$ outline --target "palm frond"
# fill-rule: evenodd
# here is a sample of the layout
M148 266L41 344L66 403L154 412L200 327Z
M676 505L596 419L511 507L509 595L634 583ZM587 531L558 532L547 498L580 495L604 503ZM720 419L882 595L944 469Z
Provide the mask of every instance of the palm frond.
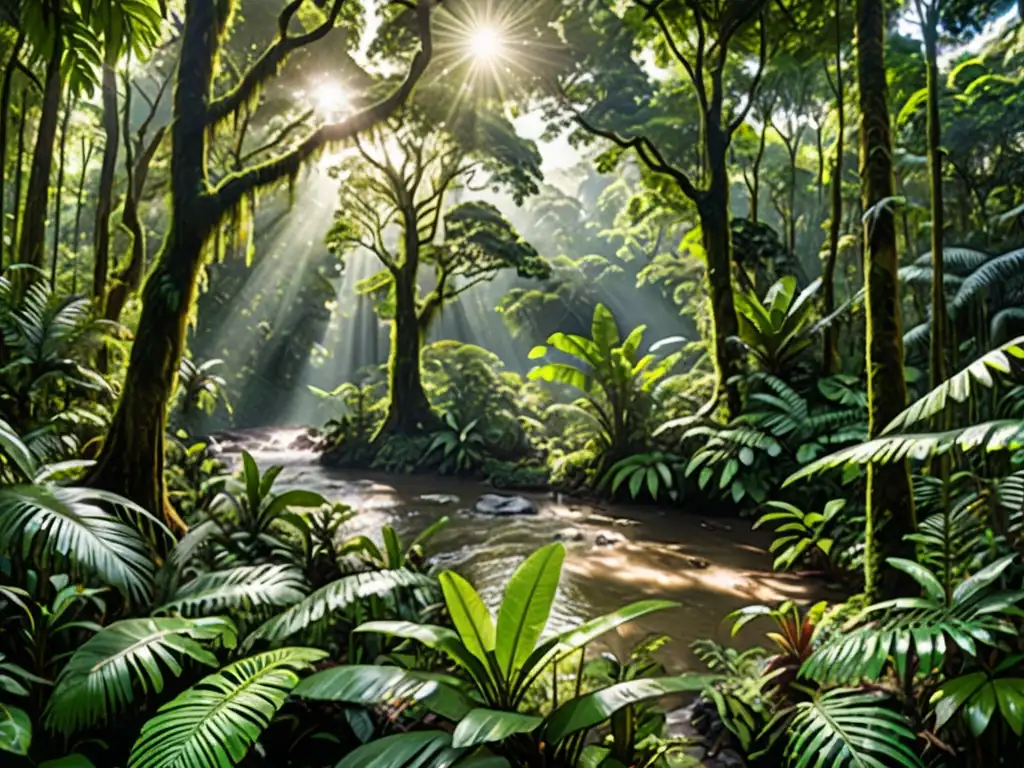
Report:
M885 427L882 434L888 434L928 419L944 410L950 400L959 403L965 402L972 395L972 387L975 383L986 388L993 388L994 382L993 373L1012 374L1015 365L1019 367L1024 364L1024 337L1019 337L987 353L948 379L902 412Z
M50 729L67 735L108 720L132 708L138 691L160 693L164 687L165 674L180 677L186 658L211 667L219 665L217 659L202 643L216 641L222 646L233 647L235 643L235 627L229 620L221 618L194 620L178 618L143 618L118 621L100 631L74 652L58 679L44 716L45 722Z
M980 297L994 291L1002 292L1008 286L1019 282L1024 274L1024 249L1018 249L999 256L987 261L972 272L964 281L950 303L950 310L955 312L969 306Z
M149 546L138 530L126 524L103 506L114 506L144 517L162 528L163 524L141 508L124 498L99 490L42 484L0 489L0 554L32 556L39 563L52 563L58 558L70 565L75 572L94 576L117 589L129 599L145 602L152 589L154 567Z
M353 574L341 578L314 592L285 611L264 623L246 639L245 644L250 647L257 639L276 644L328 617L332 614L362 599L372 596L384 596L406 588L418 588L437 589L437 583L433 578L404 569L395 569Z
M309 648L282 648L243 659L208 676L164 706L144 726L131 752L128 763L129 768L205 768L210 765L229 766L239 763L269 724L299 681L299 672L307 671L313 663L327 656L327 652Z
M962 277L966 277L988 261L993 258L991 254L965 247L949 247L943 249L943 264L945 273ZM932 255L930 251L915 259L914 265L918 267L931 267L932 261Z
M811 701L798 703L795 717L790 727L786 754L793 768L827 765L834 768L924 768L913 748L916 738L906 719L885 705L886 698L878 694L846 689L836 689L817 696Z
M203 574L180 587L169 601L154 612L162 614L178 614L189 617L204 616L226 612L246 612L261 606L287 607L302 599L306 592L305 582L300 571L292 566L280 565L258 565L254 566L240 566L224 571L216 571Z
M822 472L848 466L894 463L906 459L925 461L955 450L967 453L978 450L993 452L1005 450L1017 450L1024 447L1024 423L1019 420L998 420L942 432L885 436L835 452L804 467L789 477L784 483L784 487Z

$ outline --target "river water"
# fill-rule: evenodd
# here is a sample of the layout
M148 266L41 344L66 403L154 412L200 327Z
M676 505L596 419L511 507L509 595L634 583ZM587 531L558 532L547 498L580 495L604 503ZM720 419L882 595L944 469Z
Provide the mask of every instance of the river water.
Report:
M479 496L493 490L476 481L430 476L401 476L363 471L333 470L319 466L315 453L290 448L301 430L280 430L233 434L222 446L222 458L232 464L242 446L252 454L263 471L274 464L285 467L274 488L300 487L319 492L329 500L343 502L359 512L344 534L362 533L378 540L381 526L391 524L406 543L437 518L447 514L452 520L426 549L436 567L455 569L470 580L493 609L509 576L526 555L568 531L581 540L566 540L567 556L549 630L564 629L637 600L655 598L677 601L680 607L647 616L605 639L606 649L622 655L636 641L653 632L673 638L660 654L671 672L703 669L688 646L696 639L711 638L743 648L762 641L757 625L745 629L738 638L729 639L729 626L721 621L729 611L752 603L831 598L818 579L771 572L770 535L749 530L749 521L704 518L697 509L691 512L647 506L605 506L541 494L521 494L535 502L539 515L495 518L467 512ZM426 493L458 496L459 502L442 505L421 500ZM598 546L598 536L623 539L610 546Z

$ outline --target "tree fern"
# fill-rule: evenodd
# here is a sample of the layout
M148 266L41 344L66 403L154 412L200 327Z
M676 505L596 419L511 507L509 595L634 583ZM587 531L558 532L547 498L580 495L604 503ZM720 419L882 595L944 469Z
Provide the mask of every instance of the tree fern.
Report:
M247 638L246 645L262 640L273 644L278 643L307 628L357 601L372 596L384 596L405 588L437 588L437 582L430 577L403 569L394 569L348 575L331 583L309 595L285 611L266 622Z
M229 570L206 573L180 587L169 601L159 608L155 613L201 616L233 611L248 611L261 606L286 607L298 602L306 594L306 586L300 571L293 567L282 565L238 566Z
M182 674L184 660L188 658L211 667L217 667L217 658L204 647L204 642L214 641L232 648L235 643L235 627L230 621L220 618L193 620L178 618L144 618L119 621L103 629L74 652L58 679L44 716L45 723L50 729L69 735L81 729L105 722L132 707L138 691L159 693L163 690L165 673L177 677Z
M206 768L211 765L231 766L241 761L272 720L300 679L297 673L307 671L313 663L327 656L326 652L308 648L283 648L243 659L207 677L161 708L156 716L145 724L131 752L128 764L129 768Z
M110 506L123 509L162 527L161 523L135 504L114 494L98 490L44 484L0 489L0 553L11 556L33 557L37 565L52 564L58 559L69 564L79 575L94 575L101 581L116 588L129 599L144 602L151 593L154 571L149 545L138 531L104 508Z
M812 701L797 704L795 717L790 727L786 754L788 765L797 768L826 765L830 768L919 768L924 766L912 748L916 738L905 718L885 706L886 698L878 694L846 689L836 689L816 696Z

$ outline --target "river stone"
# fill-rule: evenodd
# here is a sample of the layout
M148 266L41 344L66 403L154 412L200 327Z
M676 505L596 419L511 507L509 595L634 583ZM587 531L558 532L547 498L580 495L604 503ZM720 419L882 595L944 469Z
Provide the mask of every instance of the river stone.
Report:
M536 506L529 500L521 496L508 496L496 494L483 494L474 505L474 511L481 514L500 516L533 515L537 514Z
M575 542L579 542L585 539L583 532L575 528L566 528L559 531L554 535L554 541Z
M436 493L438 494L424 494L417 497L417 501L438 506L446 506L459 503L460 500L458 496L451 494Z
M595 538L595 545L601 547L615 546L616 545L626 541L626 537L617 532L611 531L600 531Z

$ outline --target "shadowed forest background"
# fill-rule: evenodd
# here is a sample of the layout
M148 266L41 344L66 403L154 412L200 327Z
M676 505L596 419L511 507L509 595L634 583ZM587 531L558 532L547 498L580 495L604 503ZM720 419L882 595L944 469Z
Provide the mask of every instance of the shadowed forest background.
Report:
M409 768L775 766L994 766L1015 764L1024 747L1024 377L1024 7L1005 0L0 0L0 752L11 765L48 768L258 766Z

